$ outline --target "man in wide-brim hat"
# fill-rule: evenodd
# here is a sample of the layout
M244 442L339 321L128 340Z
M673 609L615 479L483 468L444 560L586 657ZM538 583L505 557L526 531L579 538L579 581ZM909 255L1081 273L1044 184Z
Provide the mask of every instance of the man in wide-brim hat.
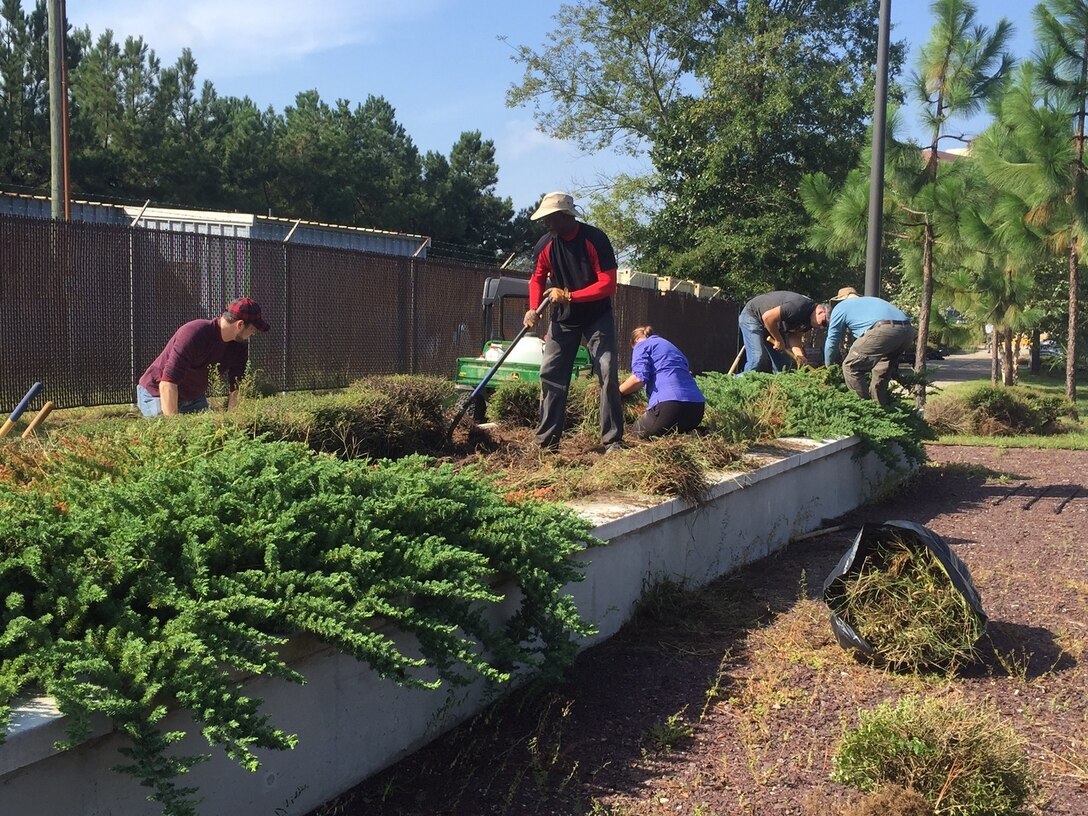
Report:
M580 344L585 343L601 385L600 424L602 441L607 451L620 449L624 429L622 403L619 389L617 344L611 298L617 289L617 262L614 250L606 234L598 228L578 221L573 197L563 191L546 194L531 219L543 221L547 231L533 249L533 268L529 288L529 307L523 324L531 329L537 322L536 310L545 299L551 300L550 326L546 336L540 374L542 393L540 422L536 435L539 448L548 451L557 451L564 428L567 398L576 353Z

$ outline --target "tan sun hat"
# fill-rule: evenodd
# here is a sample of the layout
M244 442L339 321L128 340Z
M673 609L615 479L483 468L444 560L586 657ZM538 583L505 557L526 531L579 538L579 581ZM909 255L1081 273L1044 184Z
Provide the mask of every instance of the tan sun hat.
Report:
M857 291L852 287L841 287L838 291L835 297L831 298L831 302L836 302L844 300L851 297L858 297L859 295Z
M530 216L531 220L538 220L550 214L557 212L565 212L576 217L574 198L570 195L562 192L553 192L545 195L536 211Z

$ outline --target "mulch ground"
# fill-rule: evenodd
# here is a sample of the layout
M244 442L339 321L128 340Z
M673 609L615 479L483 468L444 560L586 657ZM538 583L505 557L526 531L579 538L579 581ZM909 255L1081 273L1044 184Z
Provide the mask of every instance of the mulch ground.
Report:
M930 464L900 493L826 524L847 528L791 544L787 549L694 593L661 586L651 593L640 616L609 641L581 654L561 685L518 691L476 718L319 810L321 816L552 814L731 816L735 814L837 814L861 796L828 780L842 728L856 723L857 711L909 694L939 695L992 704L1025 741L1041 788L1027 814L1088 815L1088 452L1017 450L933 446ZM863 523L897 519L919 522L944 537L969 568L991 622L981 661L954 677L895 675L861 664L836 645L820 595L822 583Z

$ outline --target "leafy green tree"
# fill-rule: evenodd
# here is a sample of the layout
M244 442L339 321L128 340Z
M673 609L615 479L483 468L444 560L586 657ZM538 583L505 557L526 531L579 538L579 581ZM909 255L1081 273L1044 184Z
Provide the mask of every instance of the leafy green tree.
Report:
M883 204L884 244L881 294L917 318L922 300L922 279L923 231L927 226L937 239L930 247L935 261L943 268L956 269L963 262L962 219L977 195L980 181L967 160L959 160L943 171L939 185L917 186L925 161L921 148L915 143L902 141L895 135L900 126L900 110L891 110L886 134L885 193ZM809 244L840 260L857 281L861 280L867 241L870 151L866 148L842 185L837 185L823 172L805 176L798 193L810 217ZM940 324L940 331L959 334L954 326L941 319L940 310L933 310L930 317ZM950 302L950 296L937 298L943 304ZM935 280L935 291L941 288L940 280Z
M869 112L876 43L876 3L869 0L746 0L670 3L653 0L587 0L562 7L549 47L538 53L522 48L517 55L527 70L523 82L508 94L509 104L534 102L538 124L553 136L573 139L586 150L612 146L629 153L647 152L655 169L647 179L626 178L608 200L595 206L614 227L619 244L636 243L641 264L656 271L723 285L738 298L766 288L790 286L816 291L832 285L828 261L805 248L796 189L804 172L826 170L840 180L854 160ZM892 52L893 71L902 59L900 46Z
M1076 315L1081 255L1079 247L1085 228L1085 182L1077 143L1071 123L1076 119L1076 101L1066 95L1052 92L1046 75L1054 69L1045 63L1049 58L1044 52L1042 65L1024 64L1015 84L1003 96L998 112L998 123L977 141L976 153L989 181L1023 211L1019 219L1012 222L1010 229L1024 225L1028 235L1037 235L1036 256L1062 258L1068 278L1063 298L1055 298L1057 286L1053 274L1044 274L1045 288L1043 293L1052 315L1059 314L1065 305ZM1066 337L1067 359L1066 396L1075 395L1075 360L1078 325L1066 312L1067 323L1058 334L1071 333ZM1054 271L1035 261L1045 273Z
M336 139L332 110L321 99L317 89L298 93L294 105L287 106L275 129L275 149L280 161L279 173L276 182L276 209L311 220L336 220L337 204L343 204L341 193L346 186L343 172L336 167L336 160L343 152L335 143Z
M31 187L48 185L49 175L48 53L45 47L47 28L45 0L38 0L32 12L23 12L20 0L4 0L0 5L0 178L17 185Z
M426 233L492 262L506 256L515 242L523 241L528 218L515 220L511 202L494 194L499 172L494 143L477 131L464 132L447 157L435 152L422 158L390 102L375 95L356 106L343 99L329 106L315 89L303 93L280 116L271 107L261 111L250 98L220 98L211 82L199 80L197 58L187 47L173 64L164 66L141 36L118 41L110 29L95 38L87 27L73 31L68 45L71 95L71 165L74 190L99 198L256 212L272 211L316 220ZM47 32L44 0L28 15L18 0L0 0L0 180L42 191L49 182L49 131L47 97Z
M963 221L964 240L974 250L964 253L964 266L948 275L946 286L955 293L951 305L978 325L991 325L993 330L991 382L997 385L999 372L1004 386L1014 385L1017 378L1019 347L1014 339L1037 328L1043 315L1038 305L1035 271L1040 253L1040 240L1027 224L1027 210L1022 201L982 182L976 187L979 192Z
M476 247L497 257L507 251L510 243L510 222L513 215L512 200L495 196L499 168L495 158L495 146L493 140L484 140L480 131L463 132L451 150L449 163L451 184L450 192L451 199L447 205L460 209L464 214L464 229L459 241L469 246Z
M218 205L222 202L222 185L218 172L216 157L208 148L212 142L211 135L213 108L216 94L211 82L205 82L197 91L197 64L189 48L185 48L175 64L161 72L155 117L162 125L162 138L159 149L155 153L159 158L156 177L162 188L169 191L170 200L177 202L200 201Z
M141 38L127 37L123 45L115 42L112 31L106 30L94 43L87 28L75 32L75 38L85 51L84 56L70 78L73 96L71 111L73 186L87 192L129 197L162 193L157 185L158 175L157 151L163 139L168 111L160 103L159 91L161 67L159 59Z
M652 218L646 256L676 274L722 285L741 298L772 288L792 288L816 294L837 288L839 271L804 244L804 214L796 190L806 172L821 171L841 180L856 158L870 110L876 43L876 4L867 2L796 3L753 0L726 4L716 21L713 47L697 66L705 88L701 96L676 104L672 129L655 143L652 153L665 206ZM902 58L897 47L891 55L893 71Z
M936 0L931 7L935 20L928 43L923 47L912 84L913 94L922 107L931 138L926 149L897 142L888 130L889 154L885 169L885 238L890 238L904 271L904 288L917 290L917 306L913 308L919 325L914 370L924 376L935 292L942 285L936 271L952 272L963 264L962 223L980 183L969 160L941 163L939 152L944 141L963 138L948 131L956 116L971 115L1001 91L1012 61L1004 49L1011 28L1004 19L992 31L974 22L976 10L967 0ZM827 251L849 252L856 261L863 245L868 200L866 159L838 190L827 177L815 173L802 184L801 198L815 222L809 240ZM916 398L920 407L925 401L925 388L917 387ZM891 116L893 128L898 122L898 115Z
M480 131L465 131L452 148L448 159L442 154L432 151L424 157L423 184L424 206L418 216L422 221L415 227L428 233L435 241L430 252L433 257L473 258L485 262L500 263L508 257L520 240L513 225L513 209L511 199L498 197L495 193L499 172L493 140L484 140Z
M371 95L342 122L350 137L348 142L350 153L345 157L353 193L352 223L394 229L404 229L422 204L421 178L422 161L418 150L404 128L396 119L394 107L382 97ZM341 105L340 114L345 116L346 108Z
M262 112L250 98L222 97L216 96L209 101L209 125L204 144L210 156L214 157L220 192L214 206L246 212L264 213L278 203L274 198L274 187L279 171L275 147L275 137L278 118L271 106Z
M712 0L579 0L575 3L561 5L546 46L538 52L524 46L516 47L514 59L524 67L523 80L507 91L507 104L512 107L531 104L540 130L556 138L575 141L583 150L592 151L613 147L630 154L642 153L671 119L671 106L684 95L684 83L690 79L696 60L706 49L709 39L707 31L717 3Z

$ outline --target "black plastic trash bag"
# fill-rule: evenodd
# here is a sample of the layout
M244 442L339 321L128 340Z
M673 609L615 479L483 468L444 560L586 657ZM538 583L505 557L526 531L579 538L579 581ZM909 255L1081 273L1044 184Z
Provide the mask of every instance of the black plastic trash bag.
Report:
M843 617L845 589L851 577L860 575L868 557L874 554L883 543L893 540L899 545L928 549L940 564L950 581L952 587L962 596L968 607L977 617L979 637L984 632L988 619L983 609L980 596L965 565L940 535L917 523L906 521L889 521L879 525L863 525L852 546L843 556L825 581L823 587L823 596L831 612L831 624L838 643L845 649L854 651L861 657L876 663L884 663L877 644L871 644L855 630L856 623Z

